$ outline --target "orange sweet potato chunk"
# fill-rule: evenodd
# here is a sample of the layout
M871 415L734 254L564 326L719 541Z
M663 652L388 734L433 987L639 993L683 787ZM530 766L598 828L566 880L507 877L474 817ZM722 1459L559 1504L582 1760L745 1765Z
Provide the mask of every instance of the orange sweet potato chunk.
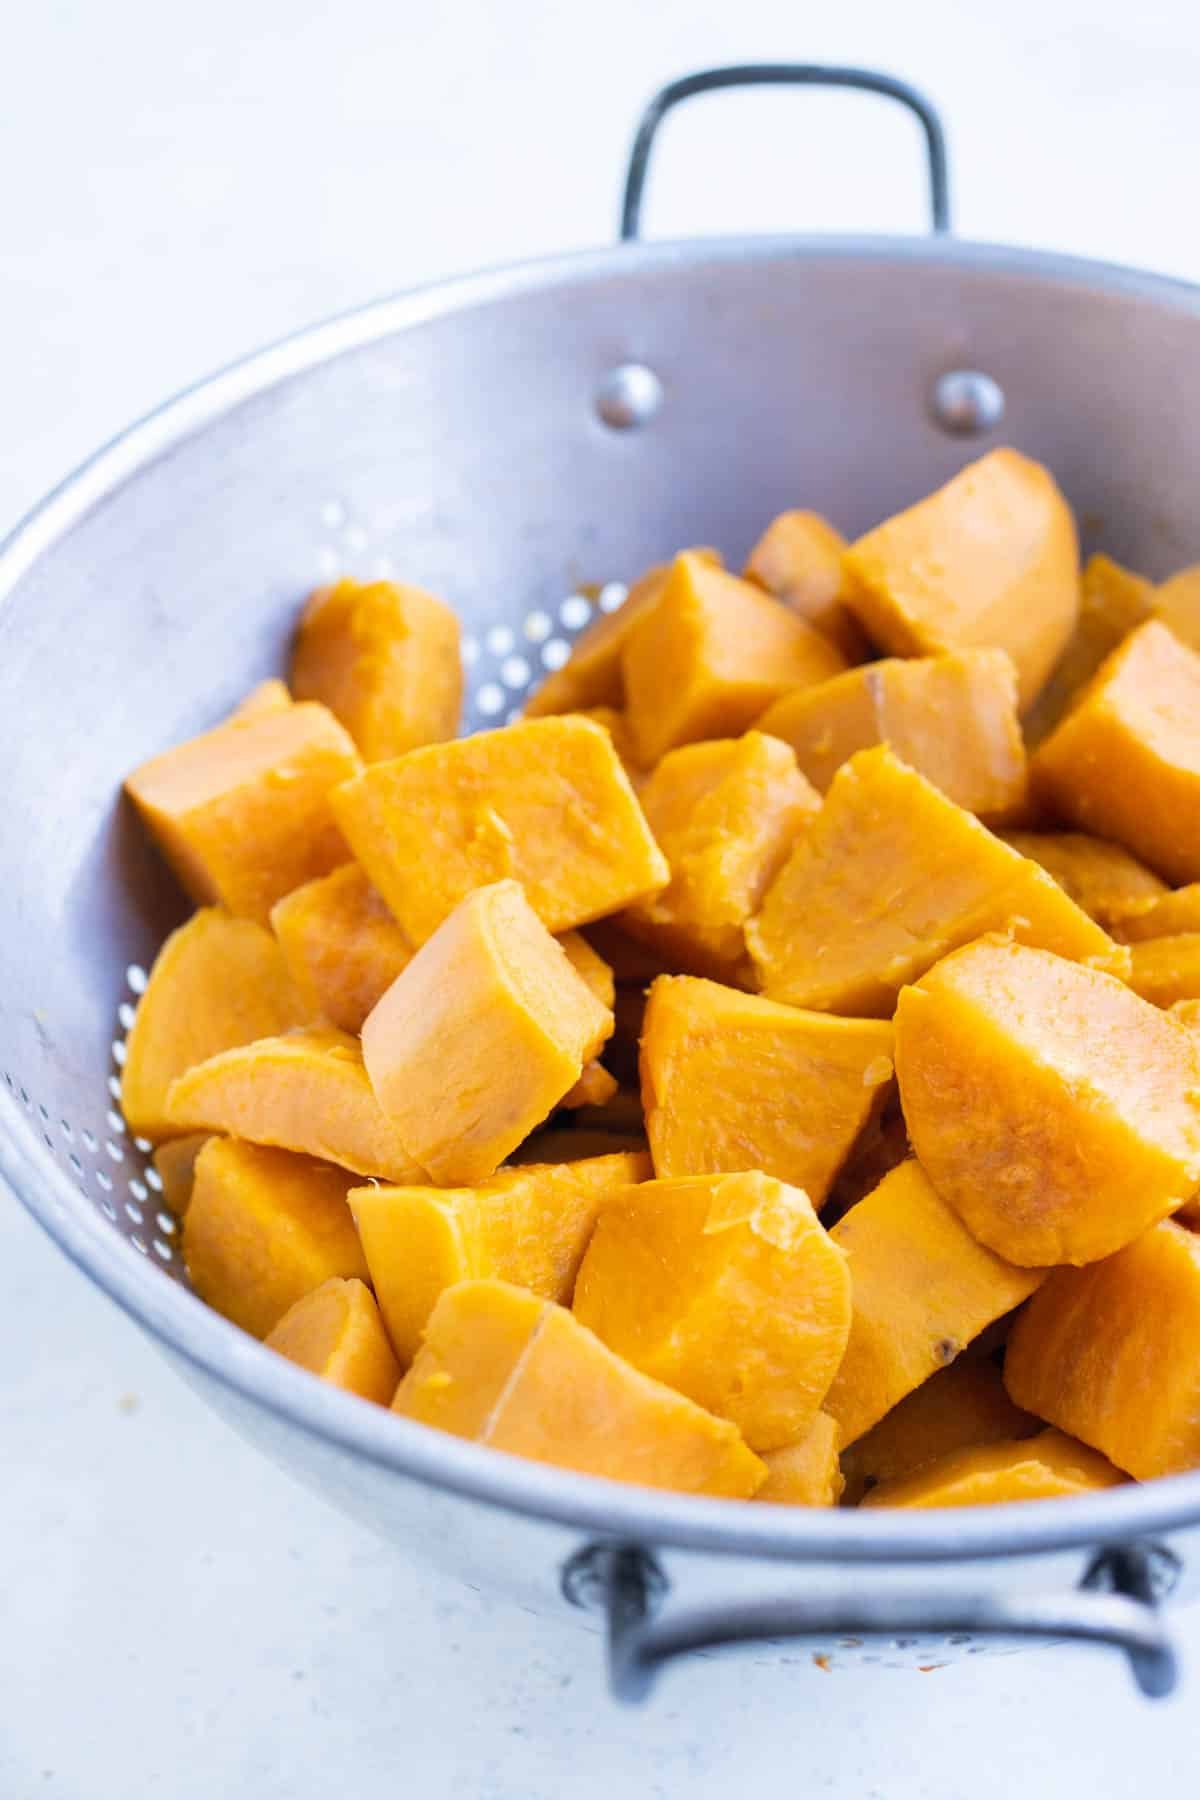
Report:
M832 1240L848 1257L854 1307L846 1354L823 1405L838 1422L840 1446L851 1445L939 1369L945 1368L985 1327L1025 1299L1042 1281L1044 1272L1013 1267L975 1240L936 1190L918 1162L912 1158L888 1174L875 1190L851 1209L831 1230Z
M150 760L128 777L125 787L140 816L186 891L199 903L220 901L230 912L266 923L272 904L295 887L346 860L346 847L330 810L330 791L355 774L361 764L351 739L326 707L310 703L230 721Z
M593 1157L605 1157L616 1154L649 1153L644 1133L599 1126L581 1126L575 1123L552 1126L532 1134L509 1159L509 1166L524 1166L530 1164L566 1164Z
M907 1474L952 1453L1004 1440L1033 1436L1042 1429L1041 1421L1019 1408L1008 1396L1000 1371L993 1362L962 1355L958 1360L929 1377L888 1412L871 1430L846 1448L841 1459L845 1504L857 1505L869 1489Z
M1125 912L1116 929L1123 942L1131 944L1145 940L1200 932L1200 881L1171 891L1159 882L1150 897L1142 899L1136 910Z
M912 1154L898 1097L893 1086L882 1106L876 1105L832 1185L822 1215L827 1229L855 1204L878 1186L883 1177Z
M612 1197L602 1209L579 1271L574 1300L575 1316L635 1367L737 1425L753 1450L765 1451L793 1443L811 1427L844 1353L850 1325L851 1297L846 1260L822 1229L806 1193L758 1172L648 1181Z
M1073 515L1048 470L1010 449L1001 448L968 465L943 488L861 537L846 554L847 601L873 640L894 655L912 656L973 647L1006 649L1016 666L1021 707L1028 708L1042 687L1075 629L1079 608L1078 550Z
M570 1304L578 1268L602 1204L612 1195L652 1174L645 1154L603 1154L557 1166L528 1165L500 1171L474 1188L371 1186L353 1189L349 1200L392 1343L406 1364L417 1354L425 1326L441 1293L458 1282L474 1279L500 1279L562 1304Z
M658 602L671 565L666 563L652 567L630 587L626 599L612 612L600 611L576 641L565 666L548 675L524 707L526 717L535 717L603 707L619 710L623 705L625 692L620 659L626 642L635 625ZM716 550L700 546L688 553L718 568L723 560Z
M1178 1020L1190 1029L1200 1030L1200 999L1187 999L1173 1002L1167 1010Z
M197 1133L166 1140L154 1150L151 1161L160 1181L161 1205L178 1218L185 1216L193 1192L195 1163L200 1151L209 1140L209 1133Z
M744 576L786 603L799 617L829 638L850 663L860 662L870 654L870 645L843 597L846 584L842 561L847 541L821 514L793 509L776 516L753 548L743 572Z
M304 1024L312 1014L290 979L285 962L271 934L252 920L233 918L221 908L204 908L168 937L155 960L128 1037L122 1077L122 1109L131 1132L157 1141L179 1130L167 1115L167 1094L172 1082L187 1070L218 1052Z
M399 1182L423 1181L426 1174L408 1153L397 1130L378 1105L367 1076L360 1045L354 1037L330 1028L315 1027L261 1040L214 1056L190 1070L173 1084L168 1097L168 1118L179 1132L202 1130L229 1133L254 1143L290 1149L359 1173Z
M859 752L836 773L820 812L800 836L745 934L765 994L792 1005L859 1016L891 1016L900 987L915 979L950 950L990 930L1004 930L1067 956L1125 972L1129 955L1080 910L1045 872L1013 850L883 746Z
M697 740L737 736L774 701L791 689L827 679L846 668L845 659L828 638L759 588L686 552L675 559L658 599L629 634L622 653L627 715L640 763L648 768L674 747Z
M361 1280L334 1277L295 1302L264 1339L270 1348L337 1387L385 1406L390 1406L402 1372L387 1336L374 1297Z
M647 774L637 761L636 749L625 713L608 705L580 709L580 716L589 719L606 730L635 791L639 792Z
M228 1138L211 1138L196 1159L193 1195L183 1225L183 1257L195 1291L210 1305L254 1336L265 1337L294 1303L333 1277L367 1278L367 1268L345 1195L353 1179L345 1171L301 1156Z
M566 1310L499 1281L471 1281L444 1292L429 1321L423 1347L397 1391L392 1407L400 1414L511 1453L590 1474L656 1488L748 1499L766 1473L733 1425L708 1414L681 1395L642 1375L616 1356Z
M1104 1453L1113 1463L1141 1481L1200 1468L1200 1236L1172 1221L1163 1221L1112 1256L1081 1269L1057 1269L1015 1324L1006 1354L1005 1381L1013 1400Z
M835 1507L842 1496L844 1485L838 1459L836 1422L826 1413L819 1411L804 1436L794 1443L764 1454L768 1477L752 1499L778 1504Z
M286 685L281 679L273 677L263 681L250 690L229 716L233 720L254 718L279 712L293 705L293 698Z
M674 969L736 982L746 974L745 927L799 832L820 807L820 798L797 768L791 749L775 739L750 730L743 737L687 745L666 754L642 788L640 798L651 829L670 866L671 882L656 895L636 903L621 916L625 929L658 950Z
M619 1085L615 1077L598 1061L594 1059L584 1066L579 1078L563 1097L560 1103L562 1107L571 1110L604 1107L618 1094Z
M410 753L391 762L373 765L337 792L332 805L357 857L414 946L423 943L461 900L475 888L508 878L520 881L535 912L552 932L560 932L619 909L665 885L670 874L606 731L587 718L569 716L531 720Z
M1087 1263L1109 1255L1184 1203L1200 1182L1200 1047L1187 1030L1112 977L1012 941L987 937L953 954L901 994L896 1019L896 1063L902 1103L914 1149L938 1190L981 1243L1022 1266Z
M1178 572L1153 592L1153 613L1186 645L1193 650L1200 651L1200 565L1191 565Z
M470 1184L489 1176L566 1095L611 1032L613 1019L536 916L518 883L506 880L470 893L423 946L366 1019L362 1032L363 1056L375 1095L412 1156L440 1184Z
M413 952L403 932L359 865L351 863L299 888L276 903L271 912L271 924L295 985L314 1015L321 1015L337 1028L354 1034L361 1030L364 1019L411 958Z
M1120 846L1083 833L1018 831L1004 832L1004 842L1046 870L1083 911L1125 943L1134 935L1125 927L1159 897L1167 894L1166 884Z
M446 604L418 588L383 580L367 583L344 579L312 594L304 611L292 659L290 681L296 699L322 701L344 725L367 763L395 757L415 747L452 738L458 730L463 688L457 616Z
M1200 654L1184 646L1164 624L1152 619L1135 630L1102 666L1078 702L1038 750L1030 767L1034 790L1046 804L1079 828L1117 841L1173 883L1200 879Z
M1131 631L1154 611L1155 590L1148 580L1127 570L1101 553L1089 559L1082 572L1079 616L1075 631L1026 720L1026 738L1030 746L1036 746L1058 723L1103 662Z
M695 977L660 977L651 989L641 1047L642 1100L656 1174L664 1177L758 1170L803 1189L818 1207L863 1127L885 1098L892 1079L892 1028L889 1022L848 1020L805 1012Z
M559 942L571 965L601 1005L611 1011L615 1001L615 980L611 966L581 932L569 931L559 937Z
M882 659L781 699L757 720L757 729L781 739L793 748L801 771L819 792L826 792L838 768L858 751L882 743L964 809L993 822L1012 816L1023 806L1026 792L1025 752L1016 707L1016 677L1011 659L1001 650L971 650L934 657Z
M1158 1007L1169 1007L1180 1001L1200 998L1200 930L1133 943L1131 950L1131 968L1129 984L1137 994Z
M881 1483L861 1503L866 1507L934 1508L994 1504L1075 1496L1120 1485L1126 1478L1104 1458L1086 1446L1052 1430L1031 1438L1001 1441L954 1451L912 1472Z

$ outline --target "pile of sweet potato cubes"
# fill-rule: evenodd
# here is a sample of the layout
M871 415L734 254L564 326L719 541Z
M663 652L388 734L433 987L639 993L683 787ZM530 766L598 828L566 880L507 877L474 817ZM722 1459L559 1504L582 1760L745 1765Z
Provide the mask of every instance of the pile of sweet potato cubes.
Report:
M453 610L417 588L344 580L310 598L287 677L256 688L231 719L135 770L126 791L198 910L161 948L129 1037L122 1087L128 1127L150 1141L196 1292L239 1326L351 1393L482 1444L594 1474L678 1491L807 1505L934 1506L1065 1495L1200 1466L1200 575L1200 568L1157 586L1097 555L1080 571L1074 519L1048 470L1001 449L851 545L811 512L776 518L736 576L712 550L688 549L641 577L618 610L601 613L513 725L458 739L463 677Z

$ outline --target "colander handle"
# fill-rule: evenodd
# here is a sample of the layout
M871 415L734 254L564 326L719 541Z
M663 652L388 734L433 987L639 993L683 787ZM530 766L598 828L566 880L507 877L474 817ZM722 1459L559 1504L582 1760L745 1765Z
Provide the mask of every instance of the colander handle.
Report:
M1161 1546L1137 1545L1102 1550L1095 1556L1079 1588L1056 1594L958 1594L850 1595L840 1598L791 1596L663 1611L668 1584L656 1558L635 1545L591 1544L576 1554L563 1569L563 1592L574 1604L602 1609L606 1617L609 1685L615 1699L630 1704L644 1700L664 1663L690 1652L774 1639L938 1635L1001 1636L1107 1644L1124 1651L1140 1692L1153 1699L1171 1694L1177 1682L1177 1656L1156 1604L1178 1575L1178 1560Z
M900 102L915 115L923 131L927 154L932 232L939 234L950 232L949 176L945 136L940 117L931 102L912 85L881 72L851 67L775 63L726 66L699 71L670 82L654 95L641 117L628 162L621 212L620 235L623 242L638 239L643 197L652 147L663 118L673 107L696 95L727 88L770 85L795 85L854 89L880 95Z

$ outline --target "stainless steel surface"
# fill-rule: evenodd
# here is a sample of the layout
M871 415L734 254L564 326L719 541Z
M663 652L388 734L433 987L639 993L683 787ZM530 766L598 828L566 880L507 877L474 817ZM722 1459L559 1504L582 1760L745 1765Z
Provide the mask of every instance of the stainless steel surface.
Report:
M957 369L944 372L934 383L930 402L932 414L936 422L953 436L975 437L997 429L1005 415L1005 396L998 383L981 370Z
M604 1544L587 1546L564 1569L564 1593L573 1604L598 1607L605 1617L610 1687L616 1699L633 1704L646 1699L661 1669L670 1661L690 1653L736 1646L757 1647L764 1641L803 1639L821 1644L839 1636L856 1648L865 1640L915 1645L919 1635L936 1634L952 1647L979 1646L981 1640L1047 1639L1108 1645L1124 1652L1139 1690L1148 1698L1165 1698L1173 1692L1178 1678L1177 1658L1156 1605L1171 1590L1179 1568L1174 1558L1156 1547L1136 1545L1098 1555L1075 1592L1020 1595L965 1591L939 1603L928 1595L838 1594L832 1603L809 1596L782 1597L772 1591L749 1602L663 1610L670 1586L654 1559L638 1547ZM1154 1578L1166 1566L1166 1580Z
M736 563L772 513L802 500L853 533L948 478L965 455L929 415L928 394L946 368L987 370L1007 397L1005 438L1056 469L1091 541L1158 577L1200 553L1194 497L1200 430L1186 375L1200 360L1200 297L1187 285L1069 259L937 241L777 239L634 247L481 277L379 305L291 340L197 388L120 439L56 492L0 552L0 753L6 773L7 876L0 921L0 1172L67 1253L152 1333L231 1421L284 1465L429 1560L555 1605L559 1567L594 1538L652 1547L689 1605L727 1605L792 1580L811 1604L862 1594L905 1598L933 1622L971 1590L1018 1596L1078 1586L1100 1545L1153 1539L1185 1563L1200 1520L1200 1475L1070 1501L897 1517L706 1501L613 1486L449 1440L326 1387L237 1332L187 1293L137 1148L120 1129L117 1011L182 906L117 795L136 761L219 718L253 680L281 668L298 600L341 563L360 574L389 567L450 597L470 632L473 725L505 718L538 664L554 667L581 621L579 584L624 581L683 541L715 542ZM594 409L605 374L636 361L662 380L663 405L643 430L611 431Z

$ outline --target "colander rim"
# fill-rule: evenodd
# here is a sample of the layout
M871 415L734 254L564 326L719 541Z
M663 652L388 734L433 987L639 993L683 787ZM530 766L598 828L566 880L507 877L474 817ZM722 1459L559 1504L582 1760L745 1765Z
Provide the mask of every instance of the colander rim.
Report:
M242 1333L149 1262L105 1222L48 1150L14 1096L0 1087L0 1175L67 1256L145 1330L198 1369L303 1431L386 1470L496 1507L593 1534L725 1554L803 1561L938 1563L974 1558L1013 1557L1181 1528L1200 1518L1200 1471L1081 1498L904 1515L786 1507L692 1497L614 1483L495 1452L424 1427L327 1385ZM25 517L0 547L0 607L15 592L23 575L97 504L131 475L234 407L275 385L388 336L455 313L557 286L570 288L625 272L687 271L732 261L900 261L1052 281L1136 297L1200 314L1200 288L1183 280L1084 258L959 240L809 236L719 238L645 243L539 259L452 279L381 299L290 335L192 385L129 427L76 469Z

